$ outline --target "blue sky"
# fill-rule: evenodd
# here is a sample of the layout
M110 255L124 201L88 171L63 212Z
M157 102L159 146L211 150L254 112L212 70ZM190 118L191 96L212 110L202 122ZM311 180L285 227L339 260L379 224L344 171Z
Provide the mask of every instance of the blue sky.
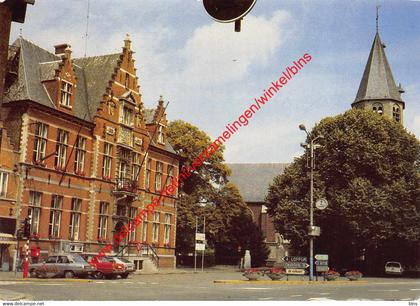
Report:
M252 11L243 21L241 33L234 33L232 24L215 23L206 13L200 0L90 0L89 36L87 54L91 56L120 52L126 33L131 35L145 107L153 107L161 95L170 102L168 113L170 120L181 119L192 123L208 133L212 138L216 137L265 89L270 82L278 78L284 68L305 53L311 54L313 59L291 82L251 119L249 126L241 128L226 144L225 159L229 162L288 162L303 153L299 145L306 137L297 125L304 123L309 129L323 117L336 115L348 109L355 97L375 33L376 4L380 4L380 33L396 82L401 82L406 91L402 98L406 101L405 127L420 137L420 1L324 0L259 0ZM37 0L35 6L28 6L26 24L13 24L12 42L21 31L25 38L52 52L55 44L66 42L71 44L75 56L84 56L87 0Z

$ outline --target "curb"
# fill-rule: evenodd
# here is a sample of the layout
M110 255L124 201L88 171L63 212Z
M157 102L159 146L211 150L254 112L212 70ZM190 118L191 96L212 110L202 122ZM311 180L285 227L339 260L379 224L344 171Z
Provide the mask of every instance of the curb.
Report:
M40 279L34 278L22 279L18 279L11 278L7 279L0 279L0 284L1 286L1 282L5 281L10 282L20 282L24 283L39 282L57 282L55 281L64 282L76 282L87 283L95 281L96 280L90 279L62 279L56 278Z
M246 280L214 280L214 283L227 284L272 284L295 285L331 285L338 284L342 285L365 284L369 282L367 281L359 281L355 282L353 281L314 281L284 281L276 280L278 281L266 280L258 280L254 281Z

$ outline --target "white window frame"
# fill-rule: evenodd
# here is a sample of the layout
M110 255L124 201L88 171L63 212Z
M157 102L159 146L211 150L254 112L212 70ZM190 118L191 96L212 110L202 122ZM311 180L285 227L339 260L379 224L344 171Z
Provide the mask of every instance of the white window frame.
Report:
M165 213L164 218L164 244L169 244L170 242L171 223L171 214L167 213Z
M42 193L37 191L30 191L29 202L28 213L28 217L30 217L31 221L31 228L30 233L31 235L35 234L39 234L39 225L41 208L42 198Z
M81 136L77 136L75 149L76 147L75 158L75 165L74 172L78 174L82 174L84 171L86 155L86 144L87 140L86 138Z
M98 230L98 239L107 239L108 218L108 216L109 202L102 202L101 200L100 205L99 217Z
M149 158L146 163L146 172L145 183L145 187L146 189L150 189L151 175L151 168L152 160Z
M145 219L142 223L142 242L145 241L147 241L148 227L148 221L146 220Z
M155 183L155 189L156 191L160 191L162 187L163 171L163 163L158 161L156 163Z
M64 80L61 80L61 88L60 105L61 105L68 108L72 108L71 101L71 97L73 93L73 84Z
M132 180L135 181L137 177L138 180L140 176L140 154L136 153L133 154L132 169Z
M63 203L64 197L62 196L57 195L53 195L52 198L50 215L49 228L49 236L57 238L61 237L60 236L61 219Z
M70 239L79 240L80 238L80 225L81 217L82 199L77 198L73 198L72 201L69 230L69 237Z
M0 171L0 197L6 197L7 195L8 183L8 179L9 173L2 171Z
M137 215L137 208L135 207L130 207L129 211L129 215L132 222L136 217ZM132 231L130 231L129 236L129 241L135 241L136 239L136 226L133 226ZM133 225L133 222L132 223Z
M103 177L106 178L111 178L112 161L113 157L112 158L113 145L108 143L104 143L104 148L103 167Z
M159 238L160 214L159 212L154 212L153 216L152 233L152 242L159 242Z
M58 129L57 136L56 148L55 163L55 167L60 170L63 170L66 164L67 154L68 141L69 137L69 132L61 129Z
M33 158L33 162L39 163L43 163L46 154L46 150L48 138L47 139L48 133L48 125L45 124L37 121L35 129L34 143Z

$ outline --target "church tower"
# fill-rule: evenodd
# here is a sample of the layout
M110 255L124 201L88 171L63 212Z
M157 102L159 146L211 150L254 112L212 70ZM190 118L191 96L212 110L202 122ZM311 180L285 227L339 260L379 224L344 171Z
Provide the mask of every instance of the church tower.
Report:
M354 108L369 109L380 114L381 115L403 124L403 112L405 108L405 103L402 99L400 94L404 92L400 85L397 87L393 77L392 72L385 53L385 45L382 43L379 34L378 27L377 25L377 30L359 88L355 99L351 106Z

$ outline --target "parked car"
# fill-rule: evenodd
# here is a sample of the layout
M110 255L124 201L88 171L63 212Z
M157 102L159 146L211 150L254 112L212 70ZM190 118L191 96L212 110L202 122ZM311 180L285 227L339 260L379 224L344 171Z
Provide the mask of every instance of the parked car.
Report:
M60 255L49 256L45 261L28 265L31 278L32 277L59 277L72 278L76 276L82 277L87 276L93 273L95 269L79 255L73 254L58 254Z
M122 279L123 278L127 278L129 274L135 271L135 267L133 263L128 260L124 258L118 257L109 257L110 260L116 264L123 265L125 269L125 273L121 274Z
M402 275L404 271L403 267L402 267L401 263L397 262L387 262L385 265L385 274L394 275Z
M120 275L125 275L126 271L124 265L115 263L108 257L101 257L90 255L84 255L87 261L96 271L92 274L94 278L99 279L108 278L113 279L111 278L116 278Z

